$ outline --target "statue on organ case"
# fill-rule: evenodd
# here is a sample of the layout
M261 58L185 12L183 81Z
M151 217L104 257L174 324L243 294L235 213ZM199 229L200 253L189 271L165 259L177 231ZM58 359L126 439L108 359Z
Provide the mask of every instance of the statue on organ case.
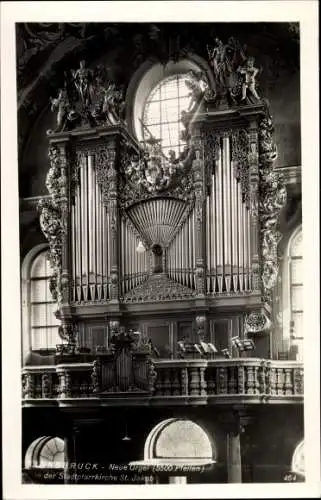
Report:
M50 98L51 104L51 111L57 111L57 125L55 130L48 130L47 134L50 134L72 129L81 124L86 126L115 125L123 120L125 104L123 88L117 87L116 84L109 79L108 74L109 69L99 64L95 69L89 69L85 67L85 61L81 60L79 69L64 72L64 85L58 92L58 96L54 98Z
M254 57L249 57L246 62L245 66L238 67L238 72L243 75L242 92L242 96L241 101L245 100L249 91L255 98L255 99L259 100L260 98L256 90L256 77L260 69L254 67Z
M90 97L91 91L92 73L89 69L85 67L85 60L80 61L80 65L79 69L71 72L73 76L75 85L79 93L82 102L85 107L89 106L91 100Z

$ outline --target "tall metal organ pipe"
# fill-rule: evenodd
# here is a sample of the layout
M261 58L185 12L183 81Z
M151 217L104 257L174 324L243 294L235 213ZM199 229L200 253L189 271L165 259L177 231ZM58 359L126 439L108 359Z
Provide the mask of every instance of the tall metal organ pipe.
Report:
M83 155L79 166L80 170L80 182L75 188L74 197L71 212L71 237L73 285L73 300L77 302L108 300L110 296L108 281L110 273L110 256L108 235L109 229L108 213L102 199L101 189L97 182L93 155Z
M195 218L194 209L193 209L182 226L169 245L167 254L168 256L168 272L170 278L181 283L182 284L191 288L195 288L194 280L195 258L195 245L194 230Z
M235 166L232 161L230 137L221 137L218 157L212 177L211 188L206 201L206 244L207 266L207 293L214 294L247 291L251 290L250 275L251 264L250 247L250 212L243 200L241 182L237 179Z
M121 228L120 232L121 236L120 250L121 254L121 295L125 295L129 290L137 286L147 279L149 268L149 253L147 249L143 252L139 253L136 250L140 241L140 239L133 227L131 223L126 217L121 217Z

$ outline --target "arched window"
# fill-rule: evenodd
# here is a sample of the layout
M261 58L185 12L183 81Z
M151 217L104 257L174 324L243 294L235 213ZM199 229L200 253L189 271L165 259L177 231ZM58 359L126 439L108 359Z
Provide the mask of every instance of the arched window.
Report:
M188 112L194 109L195 99L192 95L192 84L197 80L202 89L214 84L211 70L207 62L194 54L190 54L188 59L182 59L176 62L170 61L165 65L148 61L139 68L133 77L128 88L126 99L128 103L126 120L131 132L139 141L144 142L149 139L154 138L159 141L163 153L167 158L171 150L175 152L176 156L183 151L186 142L180 134L186 129L181 121L182 111ZM195 76L202 75L201 81Z
M182 418L169 418L158 423L151 431L147 437L144 448L144 460L132 462L129 464L149 467L154 475L155 470L155 466L171 467L179 469L183 465L188 471L188 467L199 466L205 467L210 466L216 462L216 448L212 440L204 429L196 423L188 419ZM182 481L177 481L177 476L173 482L182 483L187 482L185 476L181 476ZM155 480L158 482L159 478Z
M174 151L177 158L182 151L186 143L182 136L184 130L184 126L181 120L181 115L182 111L189 112L192 100L191 91L187 83L192 78L187 74L182 73L170 76L160 81L152 90L147 97L144 108L142 120L142 132L143 142L152 137L159 140L162 151L166 157L169 157L169 152Z
M22 299L23 309L22 313L23 341L23 352L25 354L31 351L38 351L55 349L57 343L62 343L58 333L59 320L55 316L56 304L53 299L49 287L50 276L52 272L47 259L47 246L41 245L30 251L24 260L22 268Z
M283 338L285 343L287 343L292 359L303 360L303 339L304 335L303 328L303 261L302 238L302 229L300 227L295 230L290 239L288 244L287 251L285 256L282 280L283 298Z
M58 437L44 436L38 438L34 441L31 444L27 450L25 457L25 469L42 468L51 468L60 469L64 468L64 458L65 454L64 449L64 440Z

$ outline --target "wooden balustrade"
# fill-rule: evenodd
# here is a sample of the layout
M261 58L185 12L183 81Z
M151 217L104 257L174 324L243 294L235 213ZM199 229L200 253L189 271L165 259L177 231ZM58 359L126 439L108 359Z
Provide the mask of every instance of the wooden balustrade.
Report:
M198 359L183 360L179 359L167 360L154 360L153 364L157 375L154 381L154 389L145 395L151 404L166 404L169 400L177 404L189 400L194 400L197 404L228 403L259 403L294 402L303 400L303 367L302 363L291 361L278 361L253 358L237 358L212 360ZM63 400L77 401L85 399L94 399L97 403L97 395L94 391L93 382L93 362L86 363L67 363L54 366L31 366L22 368L22 398L25 404L29 405L36 400L47 402L51 400L61 404ZM113 398L113 392L99 396L101 398ZM127 397L123 395L124 405ZM144 395L139 397L144 399Z

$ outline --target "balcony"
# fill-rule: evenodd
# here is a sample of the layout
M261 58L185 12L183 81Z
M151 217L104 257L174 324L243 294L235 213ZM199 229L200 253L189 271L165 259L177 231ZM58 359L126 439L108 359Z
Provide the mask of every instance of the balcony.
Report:
M193 359L155 360L144 370L136 375L141 382L146 375L146 382L142 382L139 387L128 386L127 390L110 387L106 390L100 390L95 379L95 362L57 364L53 366L31 366L22 368L22 407L46 406L77 407L147 405L160 406L193 404L197 405L266 404L278 404L303 403L303 364L295 361L281 361L252 358L235 358L233 359ZM107 378L110 377L111 364L107 369ZM148 373L152 373L152 377L148 378Z

